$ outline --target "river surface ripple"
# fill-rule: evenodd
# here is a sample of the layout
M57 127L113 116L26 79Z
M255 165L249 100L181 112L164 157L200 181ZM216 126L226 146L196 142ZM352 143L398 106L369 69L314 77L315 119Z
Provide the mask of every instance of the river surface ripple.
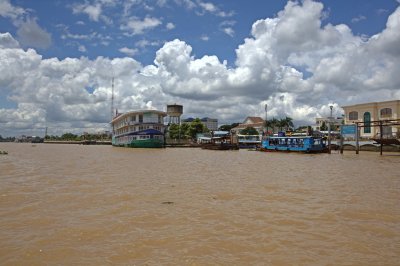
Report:
M212 151L193 148L133 149L98 146L0 143L0 150L7 150L9 155L0 155L0 265L70 265L74 264L95 265L340 265L400 265L400 155L391 154L381 156L377 153L362 152L358 155L349 151L344 154L321 154L265 153L245 150L235 151Z

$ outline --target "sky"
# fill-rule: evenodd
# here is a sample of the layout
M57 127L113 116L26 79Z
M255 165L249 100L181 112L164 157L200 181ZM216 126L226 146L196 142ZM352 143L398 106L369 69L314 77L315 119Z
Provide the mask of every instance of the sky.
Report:
M209 117L218 119L220 125L241 122L248 116L275 118L292 117L296 126L315 124L315 117L328 116L333 105L333 116L343 115L342 106L368 102L400 99L400 0L324 0L320 1L208 0L89 0L81 1L43 0L39 1L19 0L0 0L0 136L33 135L44 136L46 127L49 135L59 135L69 132L77 134L109 131L111 116L112 81L114 77L114 107L120 112L141 109L166 110L166 104L183 104L184 117Z

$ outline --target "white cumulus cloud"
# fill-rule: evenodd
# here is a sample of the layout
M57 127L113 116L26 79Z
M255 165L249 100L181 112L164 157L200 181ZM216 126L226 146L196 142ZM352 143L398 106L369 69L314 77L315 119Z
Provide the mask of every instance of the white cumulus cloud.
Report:
M162 22L157 18L151 17L147 17L142 20L138 19L140 18L133 17L126 22L127 23L120 26L121 30L130 32L131 34L135 35L139 35L144 33L145 31L150 30L162 24Z
M25 14L26 12L23 8L15 6L12 5L9 0L0 0L0 16L7 18L16 19Z
M47 31L43 29L37 24L36 19L28 19L20 25L17 31L17 35L22 45L29 47L39 48L43 49L48 48L51 44L52 43L51 34L47 32Z
M8 33L0 33L0 48L19 48L20 46L17 40L14 39L11 34L7 32Z
M111 59L100 57L93 59L84 58L44 59L36 50L19 48L18 43L9 33L1 33L0 38L0 83L1 93L10 101L15 102L17 107L0 109L0 127L2 132L22 132L27 129L47 127L57 134L72 130L80 132L107 128L110 118L111 78L115 77L115 105L121 112L136 109L155 108L163 110L168 103L184 104L185 116L201 117L205 116L218 118L220 122L240 122L247 116L265 116L264 105L268 104L268 118L291 116L296 125L305 125L314 123L316 117L329 115L329 105L334 105L334 115L341 115L340 106L365 102L396 99L400 99L400 7L389 16L385 29L370 38L354 35L346 24L323 25L324 10L322 3L308 0L302 2L290 2L275 17L262 19L254 22L250 35L236 49L236 61L232 67L214 55L205 55L197 59L191 45L179 39L166 42L155 54L154 64L143 65L129 57ZM125 24L125 29L133 34L142 34L145 30L161 25L161 21L148 17L148 21L135 18ZM136 49L124 47L120 51L131 56L137 53ZM135 47L146 47L151 41L144 40ZM193 2L179 0L183 5Z
M124 47L119 49L120 52L125 54L129 56L135 56L133 55L137 54L138 50L136 49L126 48L128 47Z

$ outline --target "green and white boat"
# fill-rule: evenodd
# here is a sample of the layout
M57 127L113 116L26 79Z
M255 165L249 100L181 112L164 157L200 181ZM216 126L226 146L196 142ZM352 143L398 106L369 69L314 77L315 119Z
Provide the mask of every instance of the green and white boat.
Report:
M164 146L164 137L165 131L164 118L167 114L164 112L156 110L138 110L116 115L111 122L113 134L112 137L112 145L115 146L138 148L160 148Z

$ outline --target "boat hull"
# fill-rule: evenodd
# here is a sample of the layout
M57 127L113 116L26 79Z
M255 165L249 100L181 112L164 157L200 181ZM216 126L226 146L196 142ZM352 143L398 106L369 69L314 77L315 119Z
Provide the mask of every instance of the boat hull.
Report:
M129 147L134 148L161 148L163 147L163 143L161 140L157 139L149 139L147 140L136 140L132 141L129 145Z
M125 144L120 144L116 145L114 144L113 146L127 147L132 148L163 148L164 146L164 142L158 139L147 139L145 140L134 140L129 143Z
M307 153L326 153L328 149L324 148L306 149L301 149L282 147L263 147L259 149L260 151L271 152L288 152Z
M202 150L203 149L214 150L238 150L239 148L239 146L234 144L218 144L208 143L210 144L205 144L201 145Z
M309 153L322 153L327 151L326 146L322 139L309 136L303 137L293 137L279 136L277 137L269 137L262 141L261 149L259 150L266 151L294 152Z

